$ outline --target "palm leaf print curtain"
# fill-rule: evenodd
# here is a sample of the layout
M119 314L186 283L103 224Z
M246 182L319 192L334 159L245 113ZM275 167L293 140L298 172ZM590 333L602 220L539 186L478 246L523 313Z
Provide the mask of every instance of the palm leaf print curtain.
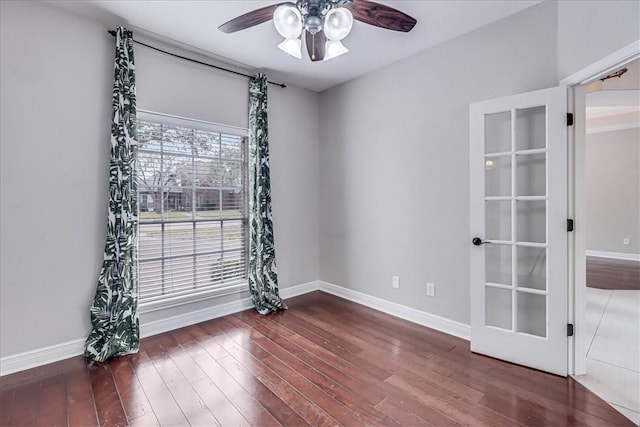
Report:
M137 207L136 164L137 152L136 119L135 70L132 33L119 26L116 32L115 71L113 94L110 152L108 228L102 269L98 281L97 289L90 312L92 329L85 343L85 357L98 362L102 362L112 357L136 353L139 347L139 323L137 306L136 283L136 238L138 218Z
M250 191L250 204L249 208L250 232L249 282L252 299L257 311L262 314L287 308L279 295L275 257L274 239L272 219L268 133L267 106L267 78L263 73L251 78L249 84L249 133L251 186Z

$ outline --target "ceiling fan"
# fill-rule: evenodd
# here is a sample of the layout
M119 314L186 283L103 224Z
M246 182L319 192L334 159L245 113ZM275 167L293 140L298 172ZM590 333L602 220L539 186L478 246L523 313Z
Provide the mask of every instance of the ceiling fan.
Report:
M349 51L341 42L350 32L354 19L381 28L403 32L410 32L417 22L414 18L394 8L368 0L298 0L294 2L283 2L257 9L237 17L223 24L218 29L225 33L231 33L249 28L273 19L276 29L286 39L277 47L298 59L302 58L302 38L303 32L308 54L312 61L329 60Z

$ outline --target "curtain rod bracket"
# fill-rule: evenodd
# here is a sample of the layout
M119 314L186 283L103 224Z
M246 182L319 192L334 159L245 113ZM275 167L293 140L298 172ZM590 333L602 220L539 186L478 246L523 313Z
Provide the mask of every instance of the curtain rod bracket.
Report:
M138 41L133 38L133 42L146 47L168 55L202 65L206 66L237 75L243 76L249 78L253 77L247 74L228 69L186 57L169 52L147 44ZM268 81L268 83L282 88L288 87L285 84ZM115 37L117 32L113 30L109 30L108 32L111 36Z

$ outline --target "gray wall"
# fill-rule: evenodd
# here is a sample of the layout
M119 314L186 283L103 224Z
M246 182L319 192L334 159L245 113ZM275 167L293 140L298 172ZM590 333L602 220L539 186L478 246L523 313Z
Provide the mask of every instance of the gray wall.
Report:
M35 2L4 2L0 3L1 150L0 357L83 338L89 331L89 310L101 264L106 229L108 148L113 59L113 38L107 34L105 25ZM269 100L273 203L276 246L281 288L319 279L317 190L319 179L317 123L319 100L317 94L292 87L285 89L270 87ZM154 110L239 126L247 126L247 80L177 60L136 47L139 108ZM142 315L143 322L240 298L245 294Z
M490 98L549 87L556 85L556 4L548 2L325 92L321 96L320 218L321 224L320 275L323 280L461 322L469 323L469 103ZM436 283L436 298L426 296L426 282ZM391 288L391 275L400 275L400 289Z
M0 261L0 355L7 355L81 338L88 330L88 311L101 263L106 227L106 212L109 104L112 70L108 65L113 50L102 28L30 2L20 3L0 2L0 93L0 174L1 191L0 218L1 234Z
M582 69L608 55L640 39L640 1L634 0L559 0L558 5L558 76L560 80Z
M635 254L640 254L640 128L587 134L586 143L586 182L587 232L587 250ZM630 238L630 246L623 246L623 238Z

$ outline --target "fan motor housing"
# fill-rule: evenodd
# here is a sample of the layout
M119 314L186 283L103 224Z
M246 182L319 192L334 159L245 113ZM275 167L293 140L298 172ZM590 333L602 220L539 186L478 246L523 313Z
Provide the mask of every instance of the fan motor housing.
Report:
M311 34L315 34L321 31L323 27L324 21L322 17L310 15L305 20L304 26L305 30L311 33Z

